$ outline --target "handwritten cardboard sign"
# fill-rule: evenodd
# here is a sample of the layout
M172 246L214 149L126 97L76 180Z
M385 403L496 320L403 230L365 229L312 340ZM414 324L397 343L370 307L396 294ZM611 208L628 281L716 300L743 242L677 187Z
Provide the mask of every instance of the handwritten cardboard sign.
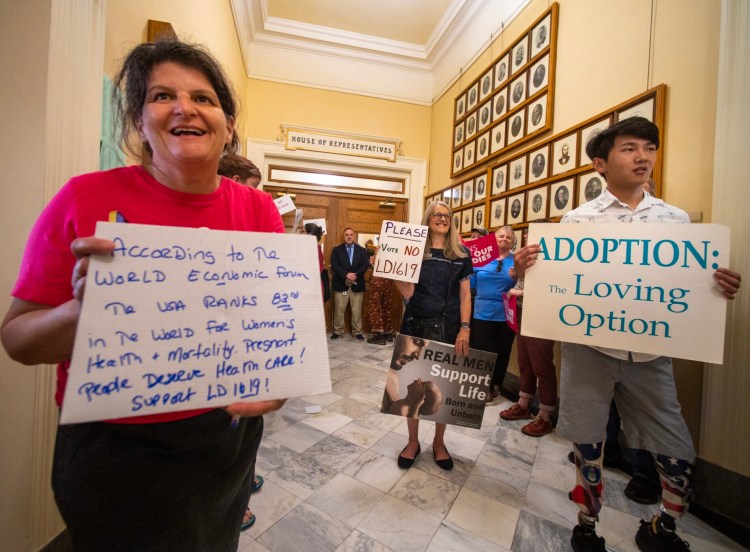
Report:
M471 240L464 241L464 245L468 248L471 254L472 262L473 267L480 267L485 265L499 257L499 250L494 233Z
M419 278L428 230L427 226L385 220L382 224L380 236L380 247L373 268L373 276L396 280L417 283Z
M315 238L311 236L224 231L99 222L95 235L115 241L114 255L91 258L60 423L72 423L227 405L234 402L276 399L328 392L331 388Z
M533 224L529 226L528 243L539 243L543 248L537 262L526 274L521 333L525 335L644 353L719 363L723 360L726 301L714 283L713 272L720 266L728 267L729 231L726 227L709 224Z
M290 195L286 194L276 198L274 201L280 214L283 215L296 209L296 207Z
M395 341L394 352L387 378L381 412L401 416L424 419L459 426L480 428L497 354L469 348L468 356L457 356L452 345L400 334Z

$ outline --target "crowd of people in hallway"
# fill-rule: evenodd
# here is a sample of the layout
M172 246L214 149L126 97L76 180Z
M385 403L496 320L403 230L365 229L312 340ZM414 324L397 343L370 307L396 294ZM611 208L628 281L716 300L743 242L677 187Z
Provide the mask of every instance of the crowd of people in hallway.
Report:
M506 302L515 297L520 325L525 277L539 260L540 248L536 243L518 247L513 227L503 226L493 232L499 253L490 263L477 268L454 226L451 206L439 200L426 207L422 221L428 232L418 283L370 279L368 314L372 336L366 339L363 312L366 277L375 251L358 244L354 228L343 230L343 242L331 249L332 340L344 338L348 308L353 339L385 347L393 341L391 285L401 294L405 307L398 333L412 337L409 348L394 354L394 372L420 357L428 340L449 344L460 358L474 348L498 355L485 399L490 404L500 396L515 341L520 375L518 401L499 414L505 420L524 420L523 433L540 438L554 431L572 442L577 480L569 496L579 509L577 525L572 529L571 545L576 552L607 550L595 527L603 504L602 466L633 467L629 498L642 502L662 499L658 515L641 522L634 539L644 552L683 551L690 548L675 532L677 520L687 511L697 455L678 403L670 357L567 343L561 345L560 385L558 393L554 342L517 333L508 325ZM115 80L124 139L141 164L72 178L41 213L29 238L11 304L2 324L2 342L10 357L24 364L57 364L57 405L61 405L91 256L111 254L115 243L95 236L96 221L273 233L286 231L271 197L257 188L261 171L238 155L237 108L232 88L218 62L205 50L183 42L163 40L134 47ZM284 400L230 403L226 408L190 410L58 427L52 482L56 500L76 550L236 550L240 531L256 521L248 502L264 483L255 473L256 456L263 432L263 414L283 408ZM600 195L562 217L564 224L689 222L687 214L645 191L659 145L658 127L641 117L619 121L592 138L585 149L605 184ZM422 381L412 388L418 409L393 394L392 410L407 417L408 439L397 459L399 468L410 469L421 452L419 411L428 412L440 401L435 390ZM446 424L436 422L432 444L433 461L444 471L455 466L445 439ZM728 300L740 289L741 275L724 267L714 271L715 283ZM623 430L630 451L609 458ZM319 227L304 230L320 239ZM318 248L321 274L327 271Z

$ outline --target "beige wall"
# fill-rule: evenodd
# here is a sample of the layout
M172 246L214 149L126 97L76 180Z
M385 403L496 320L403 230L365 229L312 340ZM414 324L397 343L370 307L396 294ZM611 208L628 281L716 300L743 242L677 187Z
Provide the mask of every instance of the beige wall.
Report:
M3 182L0 188L0 202L3 206L0 229L3 239L0 257L3 269L0 273L0 312L5 313L10 303L9 293L16 279L20 259L30 227L44 203L44 148L50 9L48 0L34 0L27 2L5 2L0 9L0 47L5 54L0 61L1 72L7 77L0 80L0 95L3 99L0 110L4 131L0 137L0 164L3 168ZM34 392L37 380L38 369L17 364L11 361L3 350L0 354L0 487L2 494L0 500L0 550L30 550L31 526L33 439L35 419Z
M720 0L655 0L652 29L652 0L560 0L553 130L541 137L545 139L616 105L660 83L668 84L666 132L664 136L664 198L688 211L703 211L704 221L710 216L713 162ZM460 90L473 80L539 16L549 7L547 0L533 0L493 43L491 56L486 51L434 105L429 186L429 192L444 188L450 181L451 120L454 100Z
M281 132L280 123L292 124L353 133L401 139L404 156L427 159L430 151L431 108L427 107L381 99L252 79L249 83L245 102L245 115L249 129L249 138L275 140Z
M146 41L148 19L169 22L181 39L201 44L207 47L222 64L234 87L240 101L241 113L239 124L239 132L243 149L247 135L246 117L242 117L243 105L242 100L245 96L248 81L242 58L229 0L207 2L200 0L108 0L107 5L105 50L105 73L111 77L116 72L123 57L136 45Z

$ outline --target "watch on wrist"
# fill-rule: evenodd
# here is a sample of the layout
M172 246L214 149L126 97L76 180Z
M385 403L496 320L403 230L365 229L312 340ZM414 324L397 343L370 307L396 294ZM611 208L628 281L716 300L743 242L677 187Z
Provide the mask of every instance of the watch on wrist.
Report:
M460 328L470 330L470 324L467 322L461 322L460 324Z

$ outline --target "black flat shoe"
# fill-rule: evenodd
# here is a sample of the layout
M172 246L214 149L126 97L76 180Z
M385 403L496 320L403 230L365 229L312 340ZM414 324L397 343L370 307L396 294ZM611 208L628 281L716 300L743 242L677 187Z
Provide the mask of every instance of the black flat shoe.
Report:
M433 448L433 456L436 463L441 469L448 471L452 470L454 466L454 463L449 453L448 453L449 457L447 459L437 460L435 452ZM446 453L448 452L446 448Z
M399 468L403 469L407 469L411 467L421 452L421 444L418 444L418 448L416 454L414 458L408 458L403 456L404 452L408 446L402 450L401 456L400 454L397 461Z

